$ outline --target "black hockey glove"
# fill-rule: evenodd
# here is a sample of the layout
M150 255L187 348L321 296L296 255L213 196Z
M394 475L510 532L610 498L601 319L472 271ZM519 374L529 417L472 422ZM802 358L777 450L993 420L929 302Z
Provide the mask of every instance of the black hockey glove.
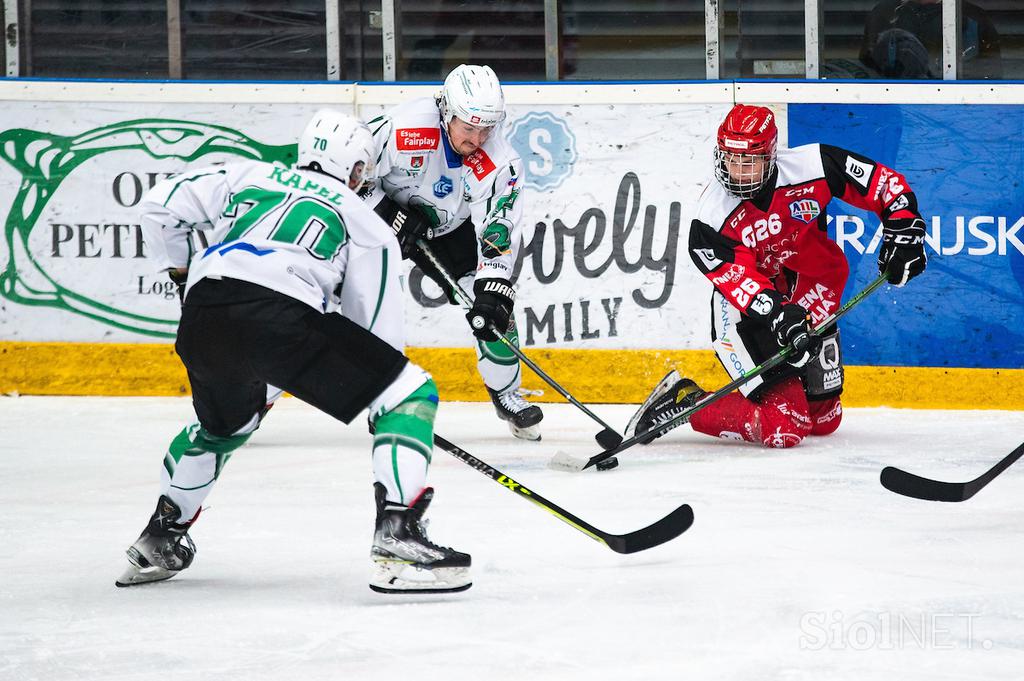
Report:
M811 334L810 317L806 309L799 305L786 303L782 305L770 320L769 327L776 337L776 341L781 348L790 347L792 351L787 361L794 366L801 367L820 352L821 346L821 339Z
M780 348L791 348L791 352L787 360L793 366L802 367L811 359L817 356L821 348L821 339L811 334L810 316L806 309L799 305L785 302L781 294L773 290L764 290L755 297L748 309L748 314L765 322L773 334Z
M886 220L883 227L882 243L879 249L878 260L879 274L886 274L889 283L900 287L924 271L927 261L924 245L925 233L925 223L921 217Z
M421 238L428 240L432 237L432 226L423 214L414 209L407 210L402 208L395 202L386 198L381 201L376 210L383 220L393 231L399 243L403 259L410 259L413 253L417 251L415 244L416 240Z
M498 341L498 336L491 330L492 325L501 334L506 333L509 327L515 296L515 291L508 280L502 279L479 279L474 282L474 291L475 299L471 308L466 315L472 329L474 336L481 340L491 342Z
M188 274L188 268L168 269L168 275L170 279L177 287L177 292L180 303L184 303L184 297Z

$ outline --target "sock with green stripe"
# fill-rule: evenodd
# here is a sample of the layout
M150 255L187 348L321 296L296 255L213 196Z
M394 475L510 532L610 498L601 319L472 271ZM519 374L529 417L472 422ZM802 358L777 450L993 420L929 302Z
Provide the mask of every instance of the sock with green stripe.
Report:
M217 436L204 429L197 422L185 427L172 441L164 458L160 493L166 495L180 507L183 521L193 518L198 512L232 453L246 442L255 428L248 424L232 436ZM259 425L255 416L251 425Z
M380 415L374 420L373 465L375 480L385 486L387 493L387 501L404 505L411 503L425 486L427 472L431 458L433 438L433 426L438 403L437 385L430 378L394 408Z

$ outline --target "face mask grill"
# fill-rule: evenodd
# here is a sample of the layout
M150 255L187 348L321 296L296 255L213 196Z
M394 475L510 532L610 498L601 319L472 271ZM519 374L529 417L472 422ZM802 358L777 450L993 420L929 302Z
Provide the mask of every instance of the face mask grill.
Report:
M770 179L775 169L775 156L739 154L734 152L726 151L716 147L714 153L716 178L729 194L742 199L750 199L757 195L764 187Z

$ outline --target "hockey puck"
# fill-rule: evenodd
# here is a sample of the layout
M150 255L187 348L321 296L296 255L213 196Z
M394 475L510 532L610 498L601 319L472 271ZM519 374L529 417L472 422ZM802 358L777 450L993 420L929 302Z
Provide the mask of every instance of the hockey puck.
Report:
M609 458L595 464L595 468L599 471L604 471L611 470L619 466L619 462L615 456Z

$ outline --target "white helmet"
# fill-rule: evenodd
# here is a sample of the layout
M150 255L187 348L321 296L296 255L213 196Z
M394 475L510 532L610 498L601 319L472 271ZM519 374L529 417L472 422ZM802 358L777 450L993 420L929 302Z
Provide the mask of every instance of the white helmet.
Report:
M321 109L313 117L304 130L298 145L298 168L309 167L332 176L350 186L361 183L363 177L372 174L375 146L372 135L366 124L340 111L333 109Z
M499 80L493 70L488 66L468 65L462 64L451 71L445 80L438 102L443 122L448 125L454 116L467 123L481 127L493 127L505 119L504 99Z

